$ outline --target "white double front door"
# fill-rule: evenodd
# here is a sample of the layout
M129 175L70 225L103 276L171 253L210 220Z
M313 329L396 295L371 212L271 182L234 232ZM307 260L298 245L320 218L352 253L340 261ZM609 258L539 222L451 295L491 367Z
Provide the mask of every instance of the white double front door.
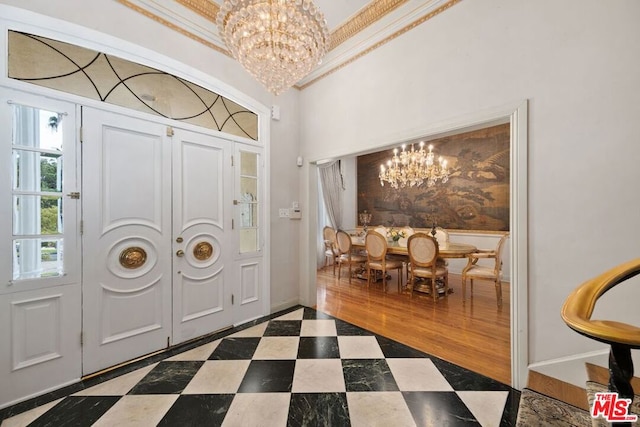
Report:
M233 173L231 161L233 142L207 135L179 129L173 130L161 124L98 110L83 108L82 173L83 245L83 371L85 375L229 326L233 323L232 296L235 287L234 260L239 248L232 228L233 214ZM247 319L261 315L261 304L253 304Z

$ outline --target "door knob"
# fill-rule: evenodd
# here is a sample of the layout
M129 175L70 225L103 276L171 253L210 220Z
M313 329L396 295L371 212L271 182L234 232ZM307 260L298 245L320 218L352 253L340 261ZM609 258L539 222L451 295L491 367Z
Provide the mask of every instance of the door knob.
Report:
M176 252L176 256L181 257L185 256L184 255L184 251L183 250L179 250Z

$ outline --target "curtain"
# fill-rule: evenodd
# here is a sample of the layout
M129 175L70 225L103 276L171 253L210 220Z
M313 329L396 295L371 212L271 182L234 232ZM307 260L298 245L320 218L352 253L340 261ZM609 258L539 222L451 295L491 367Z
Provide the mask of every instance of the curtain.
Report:
M325 258L325 254L323 230L325 226L331 226L327 213L323 197L322 185L318 179L317 186L318 201L317 206L317 228L316 232L317 236L317 268L319 269L324 266Z
M342 177L339 160L323 164L318 164L319 179L322 189L323 199L329 219L332 227L337 230L342 228L342 213L343 209L342 204L342 191L344 190Z

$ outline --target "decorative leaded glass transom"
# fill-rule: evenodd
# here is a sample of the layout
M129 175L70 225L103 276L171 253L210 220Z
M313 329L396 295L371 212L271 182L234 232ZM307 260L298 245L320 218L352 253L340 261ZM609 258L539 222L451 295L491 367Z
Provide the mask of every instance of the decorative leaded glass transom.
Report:
M242 137L258 141L258 118L255 113L220 95L183 79L165 72L100 52L47 38L15 31L9 31L8 58L8 77L14 79L145 112Z

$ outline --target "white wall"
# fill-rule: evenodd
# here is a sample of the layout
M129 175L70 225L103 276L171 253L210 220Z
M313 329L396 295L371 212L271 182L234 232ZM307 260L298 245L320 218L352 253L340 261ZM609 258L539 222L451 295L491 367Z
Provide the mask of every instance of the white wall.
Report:
M640 56L633 53L638 51L640 2L629 0L606 2L595 0L476 0L460 2L440 15L402 35L304 90L301 95L303 154L310 159L343 156L393 144L410 131L462 120L475 113L528 99L529 277L529 363L536 363L574 357L606 347L572 332L560 319L560 309L567 295L583 281L640 253L640 229L636 225L640 212L637 188L640 176L637 164L640 154L640 104L636 99L640 89ZM640 288L634 286L625 297L640 302ZM640 325L640 309L628 314Z

